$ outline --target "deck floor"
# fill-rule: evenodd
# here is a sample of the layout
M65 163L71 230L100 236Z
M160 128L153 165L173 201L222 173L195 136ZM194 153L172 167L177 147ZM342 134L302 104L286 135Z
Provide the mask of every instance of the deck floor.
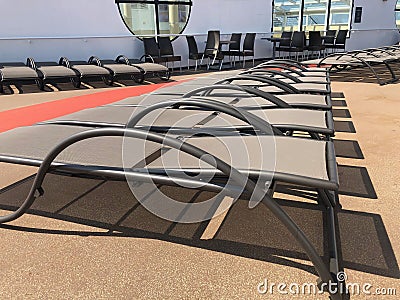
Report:
M126 184L48 175L45 185L46 195L35 204L35 212L0 228L1 257L0 264L0 299L7 299L267 299L288 299L288 295L258 295L257 285L265 279L272 283L314 283L316 279L313 269L298 246L289 241L288 234L262 206L249 210L245 201L238 201L223 218L214 221L211 228L206 224L179 224L168 222L152 215L134 201ZM341 185L340 198L343 208L339 216L345 270L350 283L370 283L374 288L396 288L399 295L400 222L398 205L400 185L400 115L399 84L380 86L374 83L332 82L332 89L336 94L334 115L338 132L335 139ZM312 204L306 201L295 203L296 195L289 196L278 193L282 205L304 230L320 252L324 250L321 212ZM0 203L25 198L35 169L0 163ZM99 88L69 91L0 96L0 111L101 91ZM164 193L177 196L183 201L201 201L208 193L195 194L191 191L164 187ZM296 295L296 299L327 299L326 294L313 297ZM384 299L398 299L398 296L385 296ZM363 295L353 299L370 298Z

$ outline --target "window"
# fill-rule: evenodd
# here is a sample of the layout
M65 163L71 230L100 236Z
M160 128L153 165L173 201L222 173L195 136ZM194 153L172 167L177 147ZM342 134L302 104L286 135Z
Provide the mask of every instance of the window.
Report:
M330 19L329 29L338 30L348 30L350 29L350 25L352 4L350 0L332 0L331 3L330 12L330 16L329 21Z
M396 25L399 30L400 28L400 0L397 0L396 7L395 6L396 21Z
M174 34L180 34L184 29L188 21L192 2L191 0L116 0L122 18L127 27L133 34L138 35Z
M304 0L303 17L303 24L302 31L321 31L325 30L326 25L327 5L328 0Z
M301 29L305 31L322 31L330 29L350 29L350 19L352 7L352 0L274 0L273 23L272 31L279 36L282 31L295 31ZM400 0L399 0L399 14L400 12Z
M273 32L292 31L296 31L299 27L299 21L301 6L301 0L274 0L273 23Z

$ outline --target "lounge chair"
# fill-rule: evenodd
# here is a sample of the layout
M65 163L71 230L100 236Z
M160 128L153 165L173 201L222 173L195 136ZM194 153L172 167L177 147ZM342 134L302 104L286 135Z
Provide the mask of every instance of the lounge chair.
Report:
M113 81L112 75L109 70L101 66L101 62L95 57L91 57L88 61L69 61L66 57L63 61L64 66L68 66L77 72L79 81L80 83L82 79L89 78L101 78L104 82L104 83L108 85L112 85Z
M327 56L319 60L313 61L319 66L329 66L331 72L339 72L344 70L348 70L358 68L368 68L373 74L380 85L383 85L397 81L398 79L392 67L391 68L391 63L397 63L400 57L389 55L386 52L385 55L374 53L370 51L357 50L355 51L346 52L342 53L335 53ZM378 65L385 66L386 70L390 72L391 78L387 80L384 80L375 67Z
M329 72L329 69L324 67L310 67L310 65L314 64L313 61L301 62L295 60L287 59L274 59L260 64L254 67L255 68L262 68L266 66L275 65L286 66L300 71L311 75L312 76L321 76L319 75L325 76L325 74Z
M119 63L124 63L128 65L131 65L139 69L141 69L143 74L144 78L148 78L157 77L161 79L166 81L170 79L171 73L167 67L163 65L157 63L147 62L142 61L138 59L131 59L123 55L119 55L116 59Z
M86 127L55 125L39 125L19 128L0 134L0 161L10 163L36 166L40 167L28 196L21 206L13 213L0 217L2 223L14 220L26 212L36 199L44 193L42 186L46 173L51 172L56 174L114 180L128 179L135 182L150 182L174 185L184 182L186 186L221 192L236 198L244 191L250 198L251 203L262 201L289 231L311 260L322 282L337 282L336 274L342 270L340 254L340 247L337 237L336 212L338 208L337 195L338 184L333 142L288 137L283 135L271 136L269 124L259 118L246 118L246 114L225 106L203 102L203 107L226 112L253 126L255 130L262 133L258 136L221 135L216 139L212 137L190 137L182 140L137 129L106 128L90 129ZM319 200L327 215L329 239L329 263L325 264L316 250L301 230L272 197L278 182L289 183L316 189L320 195ZM236 145L239 143L246 146L252 159L248 163L232 160L226 145ZM163 105L157 104L146 108L129 121L129 126L135 127L143 118ZM123 162L123 138L135 141L129 151L129 168L125 168ZM141 165L145 155L154 153L162 147L164 151L159 152L160 157L152 160L145 166ZM267 162L261 160L271 154L276 157L275 170L269 169ZM201 177L213 174L210 182L202 182ZM211 166L199 169L199 159ZM194 174L198 173L200 177L185 178L187 172ZM137 144L138 140L144 141L147 150ZM333 299L341 299L341 294L331 294ZM221 178L228 179L227 184L221 185ZM265 183L273 181L266 192ZM176 157L180 157L178 166Z
M129 78L133 80L137 83L142 83L144 79L144 74L142 70L136 67L121 61L117 59L115 60L104 59L102 60L97 57L92 57L88 60L96 60L102 68L106 68L110 72L111 76L111 81L114 82L118 78Z
M161 132L170 130L178 120L186 120L191 123L194 119L193 125L200 123L206 128L218 131L235 130L242 132L253 129L244 122L231 117L225 114L217 114L211 111L205 111L195 105L197 101L212 101L221 104L225 102L219 102L213 99L201 98L186 98L174 100L184 102L183 108L177 109L175 104L170 106L176 109L170 108L157 113L156 117L148 116L147 123L141 123L140 125ZM318 138L322 135L328 138L334 134L332 113L329 111L287 108L273 109L266 109L253 107L252 109L248 108L238 108L239 111L246 110L256 116L268 120L271 126L285 132L302 131L309 134L314 138ZM110 105L88 109L47 121L43 124L56 124L86 126L97 127L126 127L129 120L132 115L143 109L144 106L135 106L127 104L125 105ZM166 101L156 96L153 96L160 101L150 99L153 95L148 95L148 105L161 103ZM231 105L235 105L238 103L232 100ZM146 99L142 98L142 103L146 103ZM156 120L156 125L152 124Z
M21 81L34 81L41 90L43 86L43 83L37 72L35 68L34 62L28 58L26 64L20 63L12 63L14 62L0 64L0 92L3 93L4 91L3 85L9 83L15 83Z
M64 79L69 79L75 87L79 87L80 83L77 72L76 72L69 66L63 61L67 58L61 57L58 63L54 62L36 62L31 58L32 62L33 62L40 77L43 85L39 88L44 89L44 85L47 81L51 80Z
M323 97L309 97L316 99L316 98L325 99L329 98L330 92L330 84L317 84L305 83L289 84L278 79L269 77L244 75L239 76L231 77L221 79L221 77L204 77L189 81L176 85L163 87L155 91L156 94L175 95L179 96L190 92L195 89L203 87L207 85L219 85L224 84L229 85L233 84L255 89L267 93L263 95L272 94L278 97L287 94L294 94L319 95ZM307 96L298 96L304 100Z

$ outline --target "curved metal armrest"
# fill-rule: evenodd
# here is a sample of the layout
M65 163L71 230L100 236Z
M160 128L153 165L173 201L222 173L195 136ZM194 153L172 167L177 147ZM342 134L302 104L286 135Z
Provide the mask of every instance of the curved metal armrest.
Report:
M33 58L32 57L28 57L30 58L27 58L26 65L27 66L35 70L37 70L37 67L35 62Z
M140 59L141 60L144 58L150 58L152 63L156 63L155 62L152 56L147 54L145 54L141 56ZM145 60L144 61L145 63Z
M285 72L281 72L276 70L260 69L258 70L248 70L238 74L240 75L244 74L242 75L248 74L258 76L256 75L262 76L262 74L252 74L255 73L265 73L275 75L282 76L289 79L295 83L301 83L302 81L295 77Z
M130 65L129 59L124 55L119 55L115 60L116 63L120 63L128 65Z
M59 60L59 65L64 66L70 69L71 69L71 65L69 59L65 57L61 57Z
M263 65L267 65L271 63L274 64L276 63L281 64L285 64L289 66L295 67L301 70L302 71L307 71L306 66L307 65L300 62L294 60L288 59L274 59L267 62L261 64L258 66Z
M287 83L275 78L269 77L265 77L254 75L240 75L242 76L238 76L225 79L215 83L216 84L221 84L225 82L231 82L237 80L249 80L256 81L277 87L288 93L300 93L299 90Z
M154 104L142 110L133 116L129 121L126 128L133 128L137 125L140 120L151 112L158 109L163 108L172 107L177 108L182 106L197 107L204 108L224 113L234 117L250 125L255 129L260 131L265 134L272 135L283 135L283 133L265 120L243 109L238 108L228 104L214 100L208 99L181 99L169 100Z
M278 63L276 64L270 64L263 66L261 66L259 65L249 69L246 71L260 70L268 68L279 68L287 71L291 73L297 74L299 76L304 77L306 76L302 71L296 70L287 66L283 64L278 64ZM305 72L307 72L306 70Z
M210 95L213 90L232 90L245 92L248 94L264 99L269 102L274 104L279 107L284 108L291 108L292 106L275 96L269 93L250 87L246 86L242 86L230 84L215 84L209 86L201 87L190 92L182 96L182 98L189 98L203 92L204 96Z
M89 64L98 65L96 66L102 67L102 63L100 59L96 56L91 56L88 61Z

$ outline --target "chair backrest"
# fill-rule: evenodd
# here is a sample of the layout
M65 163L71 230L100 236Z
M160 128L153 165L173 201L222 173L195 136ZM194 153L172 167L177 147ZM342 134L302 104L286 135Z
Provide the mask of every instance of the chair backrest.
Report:
M283 31L281 34L281 38L285 39L279 42L279 46L290 46L293 33L294 32L288 31Z
M254 51L254 47L255 41L256 33L246 33L243 44L243 50L246 51Z
M240 50L240 45L242 33L232 33L230 40L230 41L235 42L230 44L229 45L229 50Z
M160 54L161 56L172 55L173 57L174 53L172 43L170 38L168 37L159 37L158 40L158 45L160 50Z
M321 46L322 44L322 38L320 32L321 31L310 31L309 34L309 46Z
M214 54L218 53L220 46L220 31L215 30L213 31L208 31L208 33L206 45L204 53L207 54L216 55Z
M194 36L186 36L186 38L188 46L189 51L189 55L197 55L199 53L198 50L197 43Z
M144 48L145 55L149 55L153 57L159 57L160 54L159 47L155 38L156 37L149 37L147 38L143 38Z
M304 48L306 40L305 36L305 32L303 31L295 31L293 34L291 44L292 47L294 47L302 49Z
M339 30L338 34L337 35L335 44L341 45L345 45L347 36L348 30Z
M337 30L328 30L326 33L324 40L325 44L330 44L330 45L334 44L335 39Z

